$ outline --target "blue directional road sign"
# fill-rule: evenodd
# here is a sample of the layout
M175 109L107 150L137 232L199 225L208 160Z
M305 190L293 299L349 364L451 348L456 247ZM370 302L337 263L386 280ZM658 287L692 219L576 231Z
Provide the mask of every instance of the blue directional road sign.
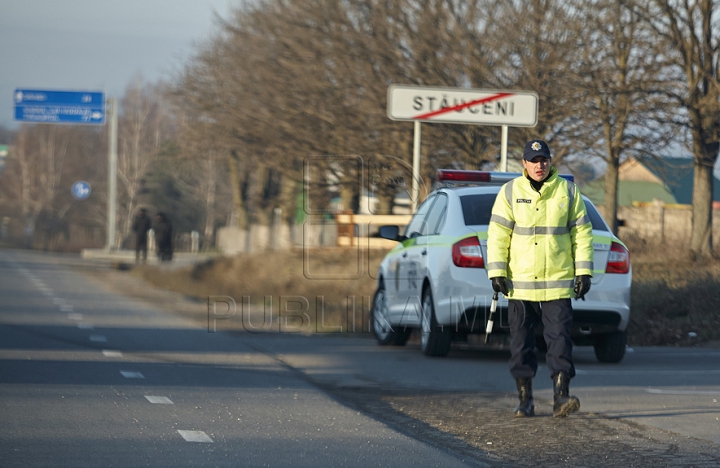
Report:
M85 181L78 181L73 184L72 189L72 193L74 197L79 200L84 200L88 198L91 192L91 187L89 183Z
M43 123L57 123L99 125L105 124L105 101L103 92L69 91L57 91L16 89L14 94L15 112L15 120L24 122Z

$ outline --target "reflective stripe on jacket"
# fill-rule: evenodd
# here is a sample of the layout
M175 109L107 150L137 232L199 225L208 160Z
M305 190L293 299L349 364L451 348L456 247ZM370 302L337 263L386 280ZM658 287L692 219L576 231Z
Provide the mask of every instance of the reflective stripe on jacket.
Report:
M573 289L575 277L579 275L592 275L594 254L592 228L583 200L575 184L559 176L555 168L551 167L550 175L541 187L540 192L535 191L527 177L527 173L505 184L496 197L488 230L487 255L487 269L489 278L502 276L508 278L509 299L536 301L546 301L574 297Z

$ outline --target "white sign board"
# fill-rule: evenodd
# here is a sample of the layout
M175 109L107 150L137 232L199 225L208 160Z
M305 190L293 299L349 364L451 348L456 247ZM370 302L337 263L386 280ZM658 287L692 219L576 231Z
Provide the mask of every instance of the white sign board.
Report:
M508 91L398 85L391 85L388 89L387 113L390 119L395 120L446 123L524 127L533 127L537 124L538 104L538 97L536 93L521 91Z

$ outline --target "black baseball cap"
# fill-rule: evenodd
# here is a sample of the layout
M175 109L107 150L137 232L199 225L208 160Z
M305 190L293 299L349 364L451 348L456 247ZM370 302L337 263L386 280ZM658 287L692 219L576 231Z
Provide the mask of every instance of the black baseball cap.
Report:
M523 159L530 161L537 156L542 156L551 159L550 151L548 145L544 140L532 140L526 143L523 153Z

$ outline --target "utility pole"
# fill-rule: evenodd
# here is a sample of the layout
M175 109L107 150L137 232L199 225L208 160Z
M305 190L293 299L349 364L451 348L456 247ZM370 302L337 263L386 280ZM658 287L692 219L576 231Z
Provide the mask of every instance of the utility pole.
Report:
M115 250L116 233L116 209L117 187L117 137L118 119L117 98L109 98L110 118L109 147L108 160L108 207L107 230L107 241L106 250L111 251Z

